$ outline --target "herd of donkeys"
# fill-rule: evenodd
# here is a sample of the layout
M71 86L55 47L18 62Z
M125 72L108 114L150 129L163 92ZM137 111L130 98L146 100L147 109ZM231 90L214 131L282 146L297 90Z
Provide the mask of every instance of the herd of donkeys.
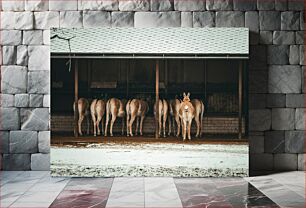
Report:
M134 136L132 127L135 120L136 120L136 126L135 135L139 131L139 135L143 135L143 122L149 110L149 102L145 99L131 99L129 100L113 98L107 100L101 99L93 99L89 107L89 100L85 98L79 98L77 103L78 123L78 134L82 135L81 125L85 117L91 115L94 131L94 136L101 134L100 127L100 123L102 123L102 135L104 132L104 136L107 136L109 122L110 124L110 128L109 130L110 136L113 136L113 125L117 118L122 118L122 135L124 135L125 120L126 118L126 132L127 136ZM202 134L202 126L204 110L204 103L199 99L190 99L190 93L185 93L184 91L182 99L175 98L170 100L160 99L158 108L159 136L161 135L161 130L163 130L163 136L166 137L166 122L168 118L169 129L168 132L169 137L173 128L173 134L179 137L181 127L183 141L185 141L187 135L189 140L191 140L191 124L193 119L195 120L197 128L196 137L200 137ZM156 115L156 102L153 108L155 117ZM104 117L106 117L105 126L105 130L104 127ZM76 110L74 102L73 108L74 112Z

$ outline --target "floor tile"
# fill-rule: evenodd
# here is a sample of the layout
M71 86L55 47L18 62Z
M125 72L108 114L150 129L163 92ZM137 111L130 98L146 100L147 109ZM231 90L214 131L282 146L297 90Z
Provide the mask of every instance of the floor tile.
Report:
M263 176L265 177L254 177L247 179L249 182L261 192L272 200L277 204L280 206L289 207L304 207L305 205L305 201L304 197L301 196L295 192L289 189L285 186L277 182L273 179L268 176Z
M172 189L174 190L162 190L154 192L145 192L145 207L149 207L153 208L160 207L171 207L178 208L182 207L182 204L176 189Z
M280 173L269 175L269 177L276 181L276 182L281 184L292 191L293 191L298 194L304 198L305 198L305 176L306 178L305 172L299 171L294 171L290 172Z
M50 207L59 208L83 207L96 207L98 208L105 207L109 194L109 190L66 190L60 193L60 194Z
M43 190L39 191L33 192L28 191L23 195L16 200L10 207L46 207L50 206L57 196L58 196L59 192L53 192L55 191L50 192L42 191Z
M137 208L144 207L145 202L144 199L144 192L111 192L106 206L108 208L121 208L119 207L125 208L129 208L129 207L133 208Z
M182 207L182 204L174 182L173 178L160 178L156 177L158 178L145 178L145 206L154 208L157 207Z
M148 178L144 178L144 182L145 192L156 192L160 190L171 190L176 189L173 178L169 178L152 177Z
M67 185L66 184L65 190L94 190L103 189L103 190L107 189L109 190L112 186L113 182L113 178L71 178L71 179Z
M182 201L183 207L217 207L232 207L232 205L228 202L223 194L216 188L216 184L214 182L213 184L213 179L207 178L198 178L194 180L190 179L183 179L177 178L174 180L181 200Z
M70 178L57 178L49 177L45 177L41 179L36 183L29 189L30 193L32 191L38 191L43 190L54 191L54 192L58 191L62 191L68 183L70 180Z
M144 192L144 178L115 178L112 185L111 190L113 192Z
M1 178L0 182L1 186L8 182L12 181L13 180L19 175L23 173L25 171L4 171L0 172L0 180Z

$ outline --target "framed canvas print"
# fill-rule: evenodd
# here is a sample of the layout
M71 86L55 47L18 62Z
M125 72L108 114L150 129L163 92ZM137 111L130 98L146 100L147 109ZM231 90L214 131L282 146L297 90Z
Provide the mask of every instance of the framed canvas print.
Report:
M51 171L53 176L110 177L133 176L202 177L224 177L235 176L242 177L248 175L248 88L248 73L247 64L249 53L249 32L247 28L111 28L67 29L53 28L50 35L51 41Z

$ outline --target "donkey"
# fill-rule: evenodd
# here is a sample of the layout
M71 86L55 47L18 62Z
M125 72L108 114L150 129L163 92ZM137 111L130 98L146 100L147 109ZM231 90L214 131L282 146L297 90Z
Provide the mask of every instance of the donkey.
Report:
M94 131L94 136L98 135L96 134L100 135L100 121L102 125L102 135L104 132L104 121L105 109L106 103L104 100L98 99L94 99L91 104L90 106L90 110L93 123Z
M103 135L107 136L107 130L110 117L111 115L110 128L110 136L113 136L113 125L117 118L117 117L122 118L122 136L124 133L124 118L126 114L124 108L126 101L115 98L112 98L108 100L106 106L106 119L105 130L105 134Z
M166 123L168 115L168 104L166 100L162 99L159 100L159 105L158 109L159 115L158 122L159 120L159 137L161 134L161 128L163 128L163 136L166 137ZM156 102L154 105L154 114L156 117Z
M88 119L89 111L89 101L87 99L83 98L79 98L79 99L77 103L78 121L78 130L77 130L80 136L82 136L82 128L81 130L82 123L85 117L87 117L87 134L89 134L89 117ZM76 105L74 101L73 106L73 110L75 113L76 109Z
M191 102L195 110L195 116L194 118L196 123L197 129L196 137L202 136L202 127L203 119L204 109L204 105L202 101L198 99L192 99Z
M132 127L134 122L137 116L136 126L136 130L135 134L137 135L139 124L140 122L140 128L139 132L142 137L143 133L142 131L143 129L143 122L147 113L148 113L149 109L149 107L148 102L138 99L133 99L128 101L126 106L127 124L127 136L133 136ZM139 119L140 117L140 121L139 123Z
M179 116L181 119L182 125L182 129L183 141L187 140L186 139L186 132L188 129L188 139L191 140L190 132L192 120L193 120L195 114L195 110L191 102L190 101L190 93L189 93L186 95L184 91L183 96L183 100L180 106L179 112Z
M170 137L171 133L171 129L173 126L173 131L174 135L176 131L177 138L180 134L180 126L181 126L180 122L179 111L181 102L180 100L175 98L175 99L169 101L169 121L168 119L169 127L169 132L168 134ZM175 127L174 120L176 123L176 129ZM176 130L177 128L177 132Z

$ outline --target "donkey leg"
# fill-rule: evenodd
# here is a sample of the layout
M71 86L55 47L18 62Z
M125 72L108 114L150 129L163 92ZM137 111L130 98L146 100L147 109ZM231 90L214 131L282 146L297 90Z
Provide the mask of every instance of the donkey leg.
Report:
M172 135L171 134L171 116L169 116L168 123L168 127L169 131L168 132L168 136Z
M93 123L93 126L94 136L96 136L96 119L94 114L91 114L92 119Z
M160 138L162 127L162 115L159 114L159 119L158 117L159 125L159 130L158 128L159 132L159 134L158 132Z
M136 120L136 126L135 135L137 136L138 135L139 123L139 118L137 115Z
M128 113L126 116L126 124L127 136L129 136L129 130L130 120L129 122L130 117Z
M175 119L177 127L177 132L176 137L179 137L180 133L181 122L179 117L177 116L176 115ZM182 130L183 132L183 129Z
M106 118L105 129L104 136L107 136L107 132L109 120L109 113L106 114Z
M166 124L167 118L167 114L164 114L163 119L163 129L164 137L166 137Z
M100 135L101 134L100 127L100 123L102 119L100 116L98 116L96 124L97 128L97 135ZM102 123L102 129L103 129L103 121ZM103 131L103 130L102 130L102 131Z
M102 134L103 136L104 132L104 115L101 120Z
M186 139L186 135L187 125L186 121L183 120L182 123L182 127L183 141L187 140Z
M131 116L130 120L129 123L130 121L129 126L129 132L130 136L133 136L132 129L133 124L135 120L136 116L132 115Z
M82 132L81 125L83 121L84 117L83 115L80 115L78 122L78 127L79 135L83 136L81 135L83 135Z
M199 137L200 127L200 123L198 115L196 118L195 116L195 120L197 129L196 133L196 137ZM193 121L189 122L191 123ZM190 124L190 125L191 125L192 124Z
M124 128L125 124L124 121L125 123L125 118L123 116L122 119L122 137L124 134Z
M112 115L112 117L110 125L110 136L113 136L113 125L116 119L116 116L114 115Z
M140 134L142 137L143 133L143 123L145 116L141 116L140 123Z
M192 121L189 121L188 124L188 139L191 140L191 132L190 134L191 130L191 125Z

